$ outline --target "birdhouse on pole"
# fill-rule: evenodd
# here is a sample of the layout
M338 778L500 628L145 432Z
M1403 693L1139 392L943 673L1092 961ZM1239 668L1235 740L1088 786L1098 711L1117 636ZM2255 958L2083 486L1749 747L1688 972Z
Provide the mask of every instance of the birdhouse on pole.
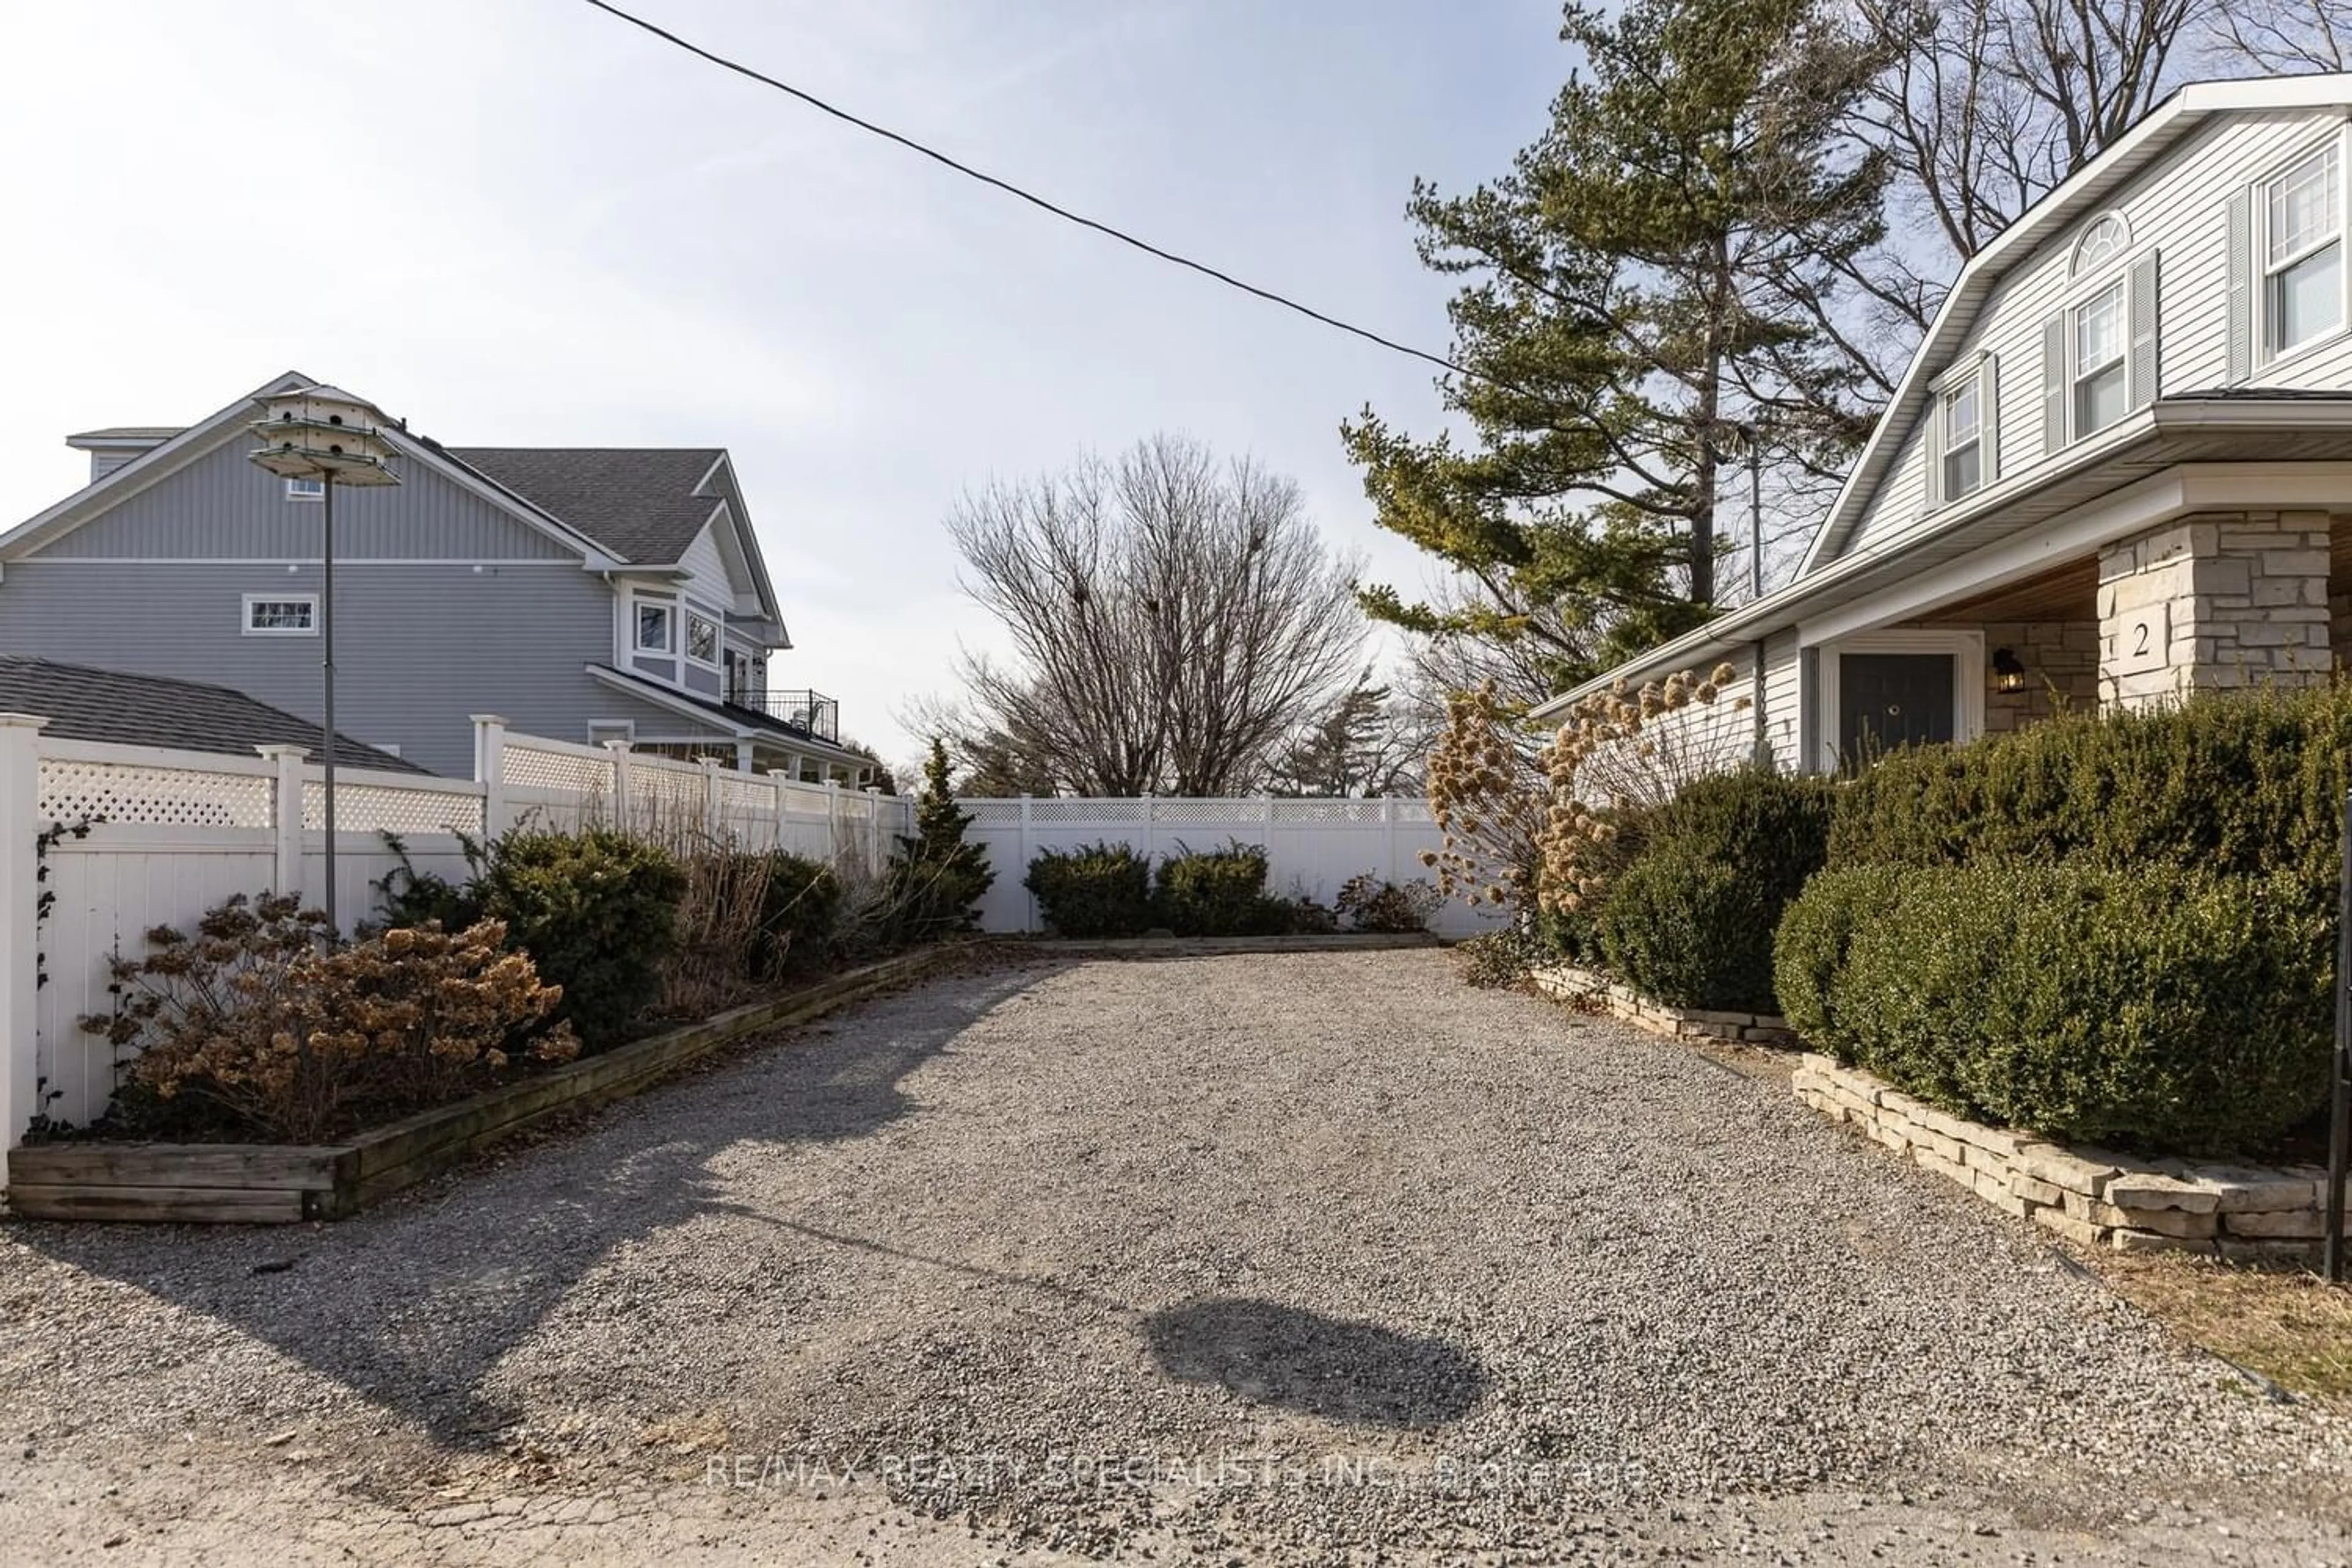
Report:
M290 479L327 479L339 486L379 487L399 482L386 463L394 450L381 431L385 417L371 405L333 386L314 385L262 397L262 416L249 426L261 444L250 456L257 466Z

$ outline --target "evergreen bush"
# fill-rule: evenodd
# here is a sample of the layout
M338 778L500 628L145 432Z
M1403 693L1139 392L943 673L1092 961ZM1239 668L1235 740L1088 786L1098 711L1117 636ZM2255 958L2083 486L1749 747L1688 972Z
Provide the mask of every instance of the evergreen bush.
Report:
M1104 842L1068 850L1040 850L1026 869L1023 885L1038 901L1045 921L1059 935L1076 938L1136 936L1150 929L1154 917L1150 861L1129 847Z
M996 879L985 849L965 839L972 816L957 806L951 788L950 763L943 741L934 737L924 767L924 785L917 799L914 837L901 838L891 866L897 941L919 943L976 928L979 901Z
M437 921L446 930L463 930L487 919L504 922L508 946L530 954L541 979L563 990L557 1018L569 1021L585 1048L593 1051L624 1038L662 992L663 967L677 941L677 910L688 881L676 858L657 845L611 827L596 826L572 832L544 828L519 828L486 845L466 845L472 875L463 885L403 866L382 884L386 925L396 930Z
M1773 986L1773 936L1787 906L1824 860L1834 787L1820 780L1787 776L1765 768L1748 768L1696 781L1645 818L1639 833L1622 836L1637 845L1587 926L1564 919L1566 940L1644 994L1675 1006L1766 1013L1779 1011Z
M1783 991L1808 1039L1957 1114L2062 1138L2195 1154L2253 1151L2310 1116L2322 1101L2332 1056L2327 919L2310 910L2294 878L2263 879L2158 864L2115 869L2083 861L2044 865L1988 858L1970 865L1832 871L1816 879L1784 921L1780 954Z
M1989 858L2048 862L2079 858L2113 868L2159 864L2263 878L2287 875L2308 908L2331 908L2336 890L2341 806L2352 747L2352 683L2204 698L2150 712L2064 717L1964 746L1941 745L1898 752L1874 765L1842 792L1830 836L1829 864L1951 865Z
M1263 847L1234 840L1220 850L1193 851L1180 844L1178 853L1164 859L1157 871L1155 902L1160 922L1178 936L1217 936L1279 934L1291 929L1291 910L1286 902L1266 895L1267 853Z

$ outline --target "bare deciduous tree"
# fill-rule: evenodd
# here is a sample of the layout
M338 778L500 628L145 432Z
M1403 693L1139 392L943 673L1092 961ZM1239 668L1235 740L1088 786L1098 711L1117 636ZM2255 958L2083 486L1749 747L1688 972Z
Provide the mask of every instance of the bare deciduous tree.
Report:
M1222 463L1199 443L1161 435L1140 442L1114 462L1089 456L1058 476L990 487L965 497L946 526L965 563L961 586L1002 622L1014 647L1012 659L961 658L962 701L919 716L961 754L987 760L993 773L1072 793L1117 796L1158 793L1207 796L1257 789L1275 751L1331 704L1355 669L1366 630L1352 592L1353 563L1335 557L1307 518L1297 485L1244 459Z
M1891 168L1891 240L1851 268L1882 333L1874 345L1879 383L1889 388L1943 298L1953 273L2030 206L2122 135L2177 86L2222 4L2237 4L2268 16L2275 0L1853 0L1857 26L1885 63L1862 116L1858 135L1886 151Z
M2219 0L2214 26L2216 52L2258 69L2277 74L2344 71L2352 54L2352 5L2341 0Z

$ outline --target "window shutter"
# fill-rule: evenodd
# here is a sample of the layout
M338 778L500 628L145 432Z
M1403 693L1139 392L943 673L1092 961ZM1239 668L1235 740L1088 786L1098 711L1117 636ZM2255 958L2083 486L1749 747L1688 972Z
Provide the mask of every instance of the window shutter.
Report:
M2252 190L2243 186L2231 194L2227 208L2226 264L2227 364L2225 383L2239 385L2252 378L2253 360L2253 271Z
M1987 355L1979 364L1979 442L1980 488L1989 488L2000 479L2000 408L1998 384L1998 361L1996 356Z
M2065 317L2063 311L2047 318L2043 331L2042 364L2042 448L2044 455L2053 454L2066 444L2065 394Z
M1943 393L1931 384L1927 395L1927 405L1923 416L1921 446L1923 453L1925 507L1931 511L1943 504Z
M2127 375L2130 406L2136 409L2149 406L2158 397L2159 374L2159 287L2158 253L2152 250L2132 263L2126 290L2129 330Z

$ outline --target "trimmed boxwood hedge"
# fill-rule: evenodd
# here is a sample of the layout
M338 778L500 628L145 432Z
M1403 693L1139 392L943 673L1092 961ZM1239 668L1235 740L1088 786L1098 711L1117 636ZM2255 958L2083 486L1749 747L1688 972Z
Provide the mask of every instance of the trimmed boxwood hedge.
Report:
M2260 879L2157 865L2123 868L1986 859L1969 866L1833 868L1816 878L1784 918L1778 950L1778 987L1789 1017L1809 1041L1957 1114L2066 1139L2202 1153L2255 1149L2308 1118L2322 1101L2331 1057L2327 924L2290 879Z
M1745 769L1697 781L1643 820L1639 852L1615 879L1593 921L1593 937L1605 966L1636 989L1669 1005L1718 1010L1774 1013L1773 934L1789 902L1824 861L1834 787L1822 780L1787 776L1768 769Z
M1952 865L1987 858L2050 862L2078 859L2116 868L2161 864L2263 878L2287 874L2313 908L2332 904L2337 876L2339 817L2352 746L2352 684L2210 697L2147 713L2068 716L1964 746L1942 745L1906 750L1882 760L1846 787L1834 813L1828 864Z

